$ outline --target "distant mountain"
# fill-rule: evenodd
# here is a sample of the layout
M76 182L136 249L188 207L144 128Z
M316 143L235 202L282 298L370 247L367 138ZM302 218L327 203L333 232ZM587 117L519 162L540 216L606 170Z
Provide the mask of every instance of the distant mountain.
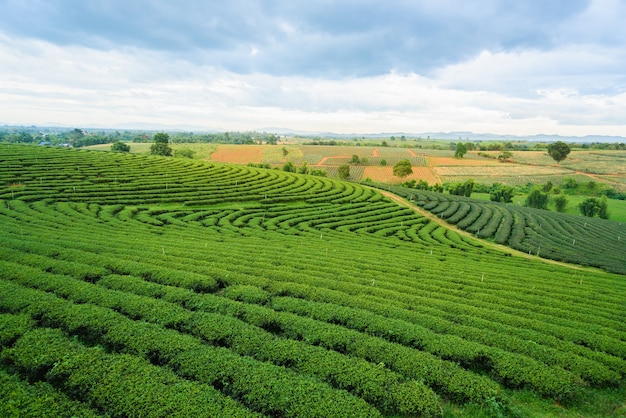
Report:
M359 134L358 133L342 134L324 131L309 131L279 127L266 127L254 130L258 132L274 133L278 135L316 137L320 138L351 139L359 138L374 139L406 136L408 138L424 138L457 141L472 141L476 142L483 141L519 141L542 142L554 142L558 141L582 143L608 143L617 142L626 143L626 136L589 135L585 136L567 136L542 134L522 136L518 135L503 135L488 133L476 133L464 131L411 133L403 132L394 132ZM116 124L107 127L96 124L91 124L76 126L67 126L51 124L24 126L18 126L0 123L0 127L17 129L22 128L29 130L35 129L39 127L49 129L67 129L74 128L111 130L116 129L150 131L180 131L200 133L213 133L231 131L227 130L180 124L176 125L161 124L150 122L136 122Z
M608 143L609 142L626 142L626 137L620 136L586 135L588 136L568 136L541 134L524 136L512 135L501 135L488 133L478 134L471 132L449 132L447 133L439 132L422 133L418 135L423 138L427 137L441 139L472 141L495 141L499 140L518 141L545 142L554 142L558 141L587 143L596 142Z
M444 132L431 132L417 133L395 132L360 134L355 133L347 134L341 134L329 132L316 132L285 128L273 127L269 127L256 130L259 132L265 132L283 135L291 135L312 136L326 138L341 138L345 139L354 138L388 138L392 136L399 137L404 135L408 138L424 138L458 141L520 141L543 142L554 142L559 141L584 143L601 142L599 143L621 142L626 143L626 137L622 136L608 136L598 135L576 136L568 136L541 134L524 136L514 135L503 135L487 133L483 133L479 134L471 132L462 131Z
M203 133L207 133L224 132L224 130L213 129L209 129L205 127L199 126L180 124L175 125L161 124L150 122L151 123L137 122L131 122L129 123L123 123L114 125L113 128L117 129L136 130L148 130L153 131L157 130L168 131L181 131Z

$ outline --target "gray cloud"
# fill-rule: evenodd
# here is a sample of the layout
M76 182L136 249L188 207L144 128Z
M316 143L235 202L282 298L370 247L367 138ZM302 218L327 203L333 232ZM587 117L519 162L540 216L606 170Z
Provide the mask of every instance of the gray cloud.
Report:
M383 74L393 70L426 74L434 68L464 60L484 50L506 50L520 48L550 49L561 37L557 31L564 23L583 12L589 4L588 0L552 1L537 0L518 2L487 0L465 2L449 0L441 1L324 1L306 2L233 0L225 2L151 0L94 2L78 0L38 1L3 0L0 4L0 24L13 35L39 38L61 45L78 45L101 49L129 47L163 51L198 64L210 64L240 73L259 72L286 75L299 74L342 77Z

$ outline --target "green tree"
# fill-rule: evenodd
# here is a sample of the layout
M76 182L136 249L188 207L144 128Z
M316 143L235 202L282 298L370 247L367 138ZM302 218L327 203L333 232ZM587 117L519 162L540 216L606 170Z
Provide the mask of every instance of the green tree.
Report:
M548 194L543 192L539 188L535 187L531 191L526 198L525 202L525 206L533 208L542 209L547 209L548 201Z
M359 156L355 154L356 155L352 155L352 157L350 161L350 164L359 164L361 162Z
M283 165L282 170L286 172L290 172L294 173L296 172L296 168L294 164L291 162L287 162L287 163Z
M73 142L79 140L84 137L85 134L83 130L81 129L76 128L69 132L68 137L67 135L68 140Z
M430 187L430 190L440 193L443 193L444 189L444 186L441 184L437 183Z
M578 182L573 178L569 177L564 179L561 185L564 189L572 190L578 188Z
M542 191L545 192L550 192L553 188L553 183L550 181L549 181L542 187Z
M309 174L309 170L306 162L305 161L299 169L298 168L298 173L303 174Z
M387 164L387 163L386 159L381 159L379 164L381 165L379 166L386 166Z
M172 156L172 150L169 146L169 134L162 132L158 132L160 133L155 134L153 138L154 142L151 146L150 151L151 155L168 156Z
M595 191L597 187L597 183L592 180L588 182L587 187L587 188L589 192L593 192Z
M558 141L549 145L548 145L547 149L550 156L558 163L567 158L567 156L571 151L569 146L565 143L561 141Z
M312 169L310 173L312 175L322 177L326 177L327 174L326 170L322 169Z
M117 141L111 146L111 150L113 151L120 152L126 152L124 153L130 152L130 146L125 143L121 141Z
M506 203L511 203L514 195L514 187L498 184L494 184L491 192L490 193L490 200L492 201Z
M582 215L589 217L593 217L600 212L600 201L596 198L588 198L581 202L578 206L580 211Z
M423 190L429 190L430 188L428 183L426 180L420 179L415 187L416 189Z
M568 202L568 200L565 196L561 195L560 195L556 197L555 197L554 201L557 212L564 212Z
M404 159L395 164L393 168L393 175L398 177L403 178L413 173L413 172L410 161L408 159Z
M470 197L473 190L474 184L474 179L469 179L463 183L459 183L453 184L448 187L448 190L451 195Z
M338 177L343 180L348 179L350 176L350 166L348 165L342 165L338 167Z
M192 149L188 148L180 148L182 149L177 149L173 151L174 158L175 157L182 158L186 158L193 159L195 154L195 153Z
M496 158L500 162L509 162L513 155L512 152L508 151L501 151Z
M467 148L465 144L461 143L457 143L456 146L456 150L454 156L456 158L463 158L463 157L467 152Z
M286 157L289 153L289 151L284 147L283 146L282 151L283 157Z

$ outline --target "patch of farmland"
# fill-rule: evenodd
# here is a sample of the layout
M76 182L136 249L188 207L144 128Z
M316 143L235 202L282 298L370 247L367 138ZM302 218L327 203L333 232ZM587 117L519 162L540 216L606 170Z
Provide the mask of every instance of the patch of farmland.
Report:
M347 180L352 181L360 181L363 177L364 171L367 167L355 165L350 165L350 174ZM338 179L338 173L339 165L324 165L322 169L326 171L328 177Z
M446 157L430 157L430 164L433 166L454 166L458 167L475 166L500 166L503 164L496 160L483 158L481 157L477 159L475 158L466 158L471 154L466 154L466 157L462 158Z
M373 156L373 152L376 147L366 146L328 146L306 145L300 145L299 147L303 155L313 154L325 157L348 156L356 155L360 157L366 157Z
M527 166L521 165L503 164L488 166L438 166L434 168L435 172L440 176L450 177L454 176L495 177L510 177L521 176L525 177L532 176L561 175L569 174L571 172L558 167Z
M549 181L555 184L560 184L566 179L570 178L582 183L590 181L590 179L587 175L579 174L562 174L560 175L543 175L511 176L497 176L493 175L489 176L473 176L469 175L465 176L442 176L442 180L444 183L461 182L471 179L481 183L487 184L500 183L515 186L524 186L530 183L535 184L541 184L546 183Z
M397 158L398 160L421 155L421 153L413 154L409 148L391 147L378 147L378 156L386 159L393 158Z
M427 167L412 167L413 172L414 173L402 179L393 175L393 166L369 166L364 169L363 178L368 178L375 182L392 183L390 184L413 180L424 180L432 185L441 182L437 176L435 176L431 168Z
M342 156L338 157L325 157L320 162L321 165L352 165L375 166L380 166L382 160L385 160L387 166L392 166L402 160L409 160L412 166L424 166L428 165L424 157L386 157L388 158L380 157L360 157L360 160L358 164L352 163L352 157Z
M569 154L567 159L563 160L560 164L560 166L576 171L581 171L596 174L626 173L626 151L592 151L584 151L574 150ZM542 165L556 165L555 161L545 152L514 152L513 159L517 162L525 164Z
M454 150L428 149L414 148L410 150L416 155L421 155L426 154L427 157L446 157L453 158L455 152Z
M468 406L494 416L507 414L514 406L509 397L521 390L529 403L559 404L562 409L578 416L581 400L622 389L626 372L626 286L622 276L596 271L579 271L503 253L472 237L462 235L362 185L326 178L213 162L101 152L0 144L0 400L2 415L27 415L31 410L85 416L339 416L362 417L397 416L438 416ZM585 231L592 238L604 232L595 222ZM547 220L551 228L569 228Z
M215 151L211 154L210 159L213 161L220 162L241 164L254 163L259 163L263 162L263 154L267 146L257 145L240 145L220 144Z

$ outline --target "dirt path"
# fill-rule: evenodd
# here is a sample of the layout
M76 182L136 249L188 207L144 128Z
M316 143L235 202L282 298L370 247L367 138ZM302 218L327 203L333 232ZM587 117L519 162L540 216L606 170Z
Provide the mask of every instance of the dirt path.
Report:
M312 166L317 167L321 166L330 158L352 158L352 156L325 156L319 161L315 164Z
M411 149L407 148L408 153L412 156L415 157L419 156Z
M539 261L554 265L571 268L576 270L596 272L601 271L596 269L574 265L540 257L528 254L503 245L498 244L485 240L477 238L472 234L458 228L454 225L449 224L435 215L412 204L403 198L390 192L378 189L379 192L385 196L401 205L410 208L419 214L440 225L453 230L460 235L477 240L486 247L528 259Z

